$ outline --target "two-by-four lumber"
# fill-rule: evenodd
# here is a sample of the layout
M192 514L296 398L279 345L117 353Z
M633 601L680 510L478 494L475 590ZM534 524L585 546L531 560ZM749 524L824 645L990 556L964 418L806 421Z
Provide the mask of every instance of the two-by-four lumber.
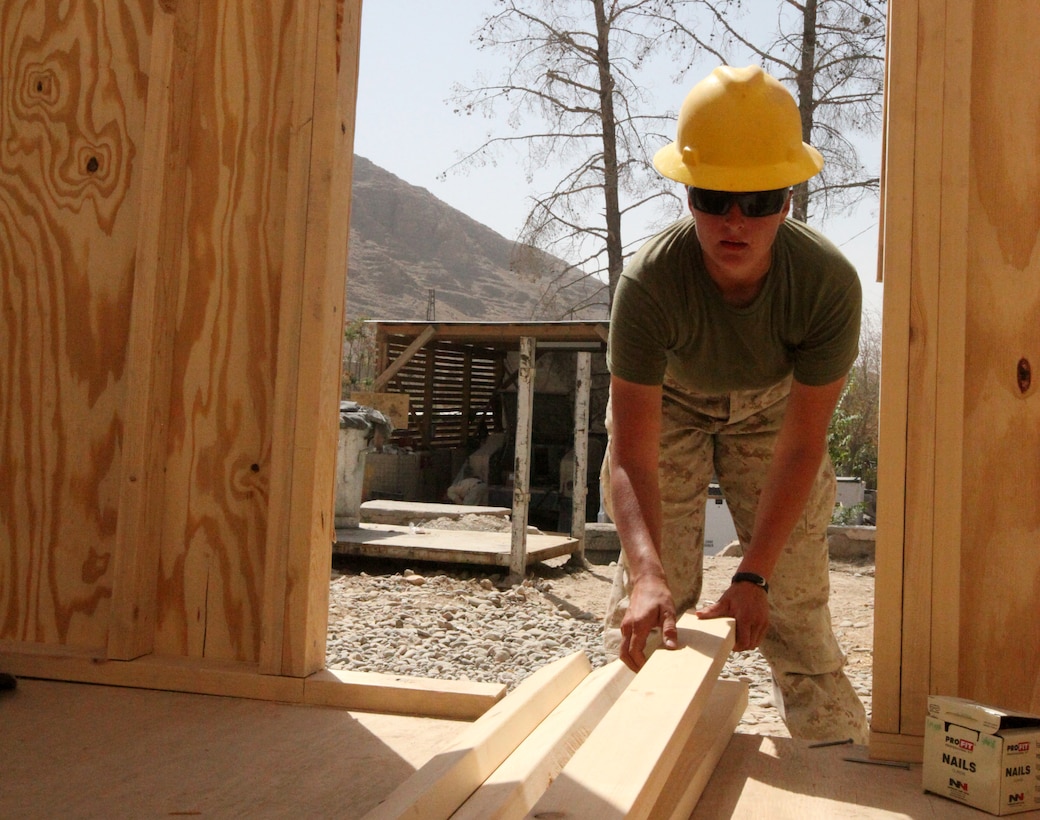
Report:
M484 782L453 816L451 820L510 820L523 817L537 801L631 681L635 674L618 659L590 673L552 713L547 716L516 749Z
M578 652L545 666L528 677L511 693L468 727L451 746L435 756L406 780L366 816L367 820L389 820L393 818L414 818L418 820L448 819L469 796L566 697L590 673L591 665L584 653Z
M419 678L377 673L326 669L311 675L304 680L303 702L312 705L328 706L363 711L473 721L482 716L506 695L506 687L501 684Z
M648 818L700 717L735 640L733 619L701 620L689 612L679 622L680 648L655 652L527 816L531 818L596 818Z
M720 680L715 683L712 693L665 786L650 812L650 820L688 820L728 744L748 705L748 682L741 680Z

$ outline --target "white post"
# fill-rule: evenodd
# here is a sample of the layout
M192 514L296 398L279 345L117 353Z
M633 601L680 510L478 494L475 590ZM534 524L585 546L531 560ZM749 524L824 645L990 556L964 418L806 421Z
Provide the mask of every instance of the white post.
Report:
M523 580L526 570L526 544L529 502L530 498L530 451L533 408L536 341L534 337L522 337L520 341L519 362L519 375L517 385L517 425L515 435L514 460L514 479L510 567L510 579L514 584Z
M572 553L572 560L580 564L584 563L584 545L587 498L588 442L591 382L591 352L578 352L577 357L575 390L574 439L574 466L570 536L579 541L577 553Z

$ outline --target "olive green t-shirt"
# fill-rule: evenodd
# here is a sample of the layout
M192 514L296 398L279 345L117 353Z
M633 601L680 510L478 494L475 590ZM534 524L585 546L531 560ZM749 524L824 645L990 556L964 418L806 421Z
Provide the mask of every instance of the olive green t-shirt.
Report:
M628 381L649 385L662 384L665 375L701 394L770 387L790 374L803 385L820 386L844 377L857 357L862 294L856 269L830 241L806 225L790 219L781 224L776 237L771 265L760 293L750 305L738 308L726 303L705 267L692 216L678 221L648 241L632 258L621 275L612 305L607 361L612 374Z

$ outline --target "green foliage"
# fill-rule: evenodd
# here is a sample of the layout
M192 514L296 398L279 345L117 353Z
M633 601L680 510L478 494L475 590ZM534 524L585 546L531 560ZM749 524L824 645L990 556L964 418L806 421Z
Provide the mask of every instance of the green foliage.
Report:
M860 524L863 520L863 517L866 510L866 505L862 502L849 506L845 506L837 503L832 514L831 524L838 526L851 526Z
M845 388L832 418L828 433L828 450L838 475L862 478L866 489L877 489L878 427L881 351L880 321L876 315L864 314L861 335L859 356L848 376Z

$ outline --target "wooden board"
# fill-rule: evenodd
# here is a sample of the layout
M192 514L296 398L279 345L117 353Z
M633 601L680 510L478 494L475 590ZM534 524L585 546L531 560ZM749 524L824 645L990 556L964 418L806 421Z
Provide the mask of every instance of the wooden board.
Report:
M360 508L362 522L407 526L414 522L419 522L436 518L459 518L466 515L476 515L506 518L511 514L510 508L493 506L465 505L373 499L361 503Z
M450 817L468 797L566 697L588 674L591 668L587 656L579 652L545 666L528 677L508 696L464 731L452 745L438 754L397 788L382 803L366 816L366 820L390 820L394 818L413 818L417 820L436 820Z
M648 817L713 691L719 673L734 643L734 620L726 619L702 621L690 612L680 619L680 649L655 651L633 681L529 813L529 818L639 818Z
M714 685L712 693L694 730L691 734L650 813L650 820L687 820L698 802L748 705L748 682L741 680L719 680Z
M336 529L336 542L332 550L338 554L451 563L469 563L509 567L511 558L511 533L452 530L438 530L417 528L413 533L410 527L373 524L363 524L357 529ZM526 565L559 556L571 554L579 545L575 539L559 535L527 535Z
M634 673L618 660L593 671L523 740L512 754L499 766L452 816L452 820L507 820L523 817L537 801L634 677Z
M330 706L374 712L443 718L472 721L484 714L506 695L506 685L464 681L418 678L376 673L366 673L327 669L311 675L304 680L304 693L302 702L313 705Z
M88 651L58 648L36 645L32 650L11 644L0 644L0 669L17 676L135 688L152 689L334 707L387 713L467 720L474 720L503 698L506 688L501 684L440 680L389 675L325 670L304 678L258 674L257 664L150 656L131 661L107 661Z

